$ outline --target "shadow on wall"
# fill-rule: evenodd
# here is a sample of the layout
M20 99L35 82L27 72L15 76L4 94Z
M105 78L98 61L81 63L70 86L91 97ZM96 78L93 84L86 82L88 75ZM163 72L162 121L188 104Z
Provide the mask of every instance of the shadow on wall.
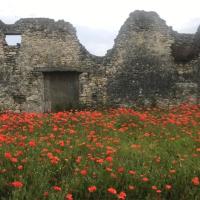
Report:
M195 35L193 34L182 34L176 33L175 36L175 41L172 46L172 56L174 57L174 61L178 63L186 63L192 60L197 58L199 54L200 50L200 31L197 31Z
M127 60L122 69L111 79L109 79L107 92L109 96L110 101L118 103L126 99L127 102L139 102L139 104L143 104L142 103L141 99L146 99L154 104L157 97L167 98L171 99L171 98L175 97L175 86L178 76L177 71L171 66L165 66L165 68L161 68L161 63L155 58L146 57L141 60L143 61L133 61Z

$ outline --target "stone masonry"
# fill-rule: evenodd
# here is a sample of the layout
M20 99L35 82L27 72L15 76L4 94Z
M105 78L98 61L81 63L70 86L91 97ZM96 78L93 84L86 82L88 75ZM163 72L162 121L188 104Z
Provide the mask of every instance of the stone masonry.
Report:
M40 18L21 19L12 25L7 25L0 21L0 109L10 109L15 111L44 112L63 110L72 106L77 107L81 105L94 106L109 105L113 106L124 105L134 105L147 106L162 105L160 106L172 105L186 101L199 102L200 94L200 26L195 34L181 34L176 32L170 27L154 12L134 11L129 17L121 28L112 49L103 57L94 56L89 53L78 40L75 28L69 23L61 20L56 22L52 19ZM22 41L20 45L10 46L7 44L5 39L6 35L21 35Z

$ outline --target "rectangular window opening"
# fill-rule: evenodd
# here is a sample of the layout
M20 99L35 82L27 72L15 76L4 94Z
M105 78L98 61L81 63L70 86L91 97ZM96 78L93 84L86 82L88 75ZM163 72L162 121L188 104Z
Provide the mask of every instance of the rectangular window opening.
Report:
M17 35L12 34L14 35L6 35L5 40L8 46L15 46L20 47L22 38L23 37L19 34L15 34Z

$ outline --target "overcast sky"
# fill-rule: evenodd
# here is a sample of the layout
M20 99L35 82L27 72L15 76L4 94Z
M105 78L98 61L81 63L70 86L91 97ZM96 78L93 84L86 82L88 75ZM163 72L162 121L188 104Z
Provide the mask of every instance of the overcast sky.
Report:
M104 55L108 49L112 48L114 40L120 28L129 15L131 11L138 10L155 11L159 14L161 18L165 20L168 25L173 27L173 29L180 32L191 33L195 33L199 24L200 26L200 0L122 0L0 0L0 19L5 23L13 23L20 18L31 17L43 17L52 18L56 20L63 19L73 24L76 28L78 37L80 41L92 54L99 55Z

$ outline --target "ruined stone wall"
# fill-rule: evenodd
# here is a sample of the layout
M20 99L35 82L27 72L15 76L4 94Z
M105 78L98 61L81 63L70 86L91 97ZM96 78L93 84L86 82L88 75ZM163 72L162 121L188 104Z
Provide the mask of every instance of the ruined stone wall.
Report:
M44 74L47 72L75 72L79 73L79 103L92 106L103 105L158 105L165 106L183 102L190 99L195 103L199 102L200 92L200 27L195 34L181 34L174 31L154 12L134 11L129 17L121 28L112 49L103 57L98 57L90 54L80 43L77 38L75 29L70 23L41 18L37 19L22 19L11 25L6 25L0 21L0 106L12 109L16 111L36 111L40 112L44 111L45 98L44 97ZM5 41L5 34L22 34L22 41L21 46L8 46Z
M176 96L179 101L186 101L190 98L190 101L195 101L197 102L199 98L198 91L199 86L198 82L197 73L199 67L198 54L199 56L198 43L196 37L199 33L193 34L181 34L176 32L173 34L175 41L172 46L172 53L174 60L174 64L176 67L178 74L178 78L176 82L176 91L177 95Z
M114 47L109 54L110 60L106 73L109 78L107 89L108 89L108 98L110 102L122 104L132 103L147 104L154 104L156 100L169 98L173 99L174 95L174 83L176 78L176 74L171 53L171 46L175 40L172 36L172 31L156 13L152 12L137 11L130 14L130 16L120 30L117 38L116 38Z
M13 25L2 26L1 33L2 31L1 38L0 55L2 55L1 64L2 80L7 82L1 83L1 93L3 96L1 99L1 105L15 110L36 111L43 111L44 105L44 80L43 73L46 71L76 71L81 72L80 79L80 102L87 104L91 102L93 75L96 67L94 64L95 56L91 56L82 46L77 39L75 30L71 24L62 21L54 22L53 20L45 19L21 19ZM5 41L5 35L8 34L20 33L22 37L22 42L20 47L14 46L8 46Z
M129 17L121 28L117 37L115 40L115 45L108 53L106 58L108 62L106 68L107 86L107 102L119 105L130 105L134 104L139 105L159 105L163 106L175 104L190 100L197 102L199 98L198 92L199 90L199 81L197 70L199 73L199 48L199 33L193 34L180 34L172 30L172 28L167 26L164 20L161 19L155 12L135 11Z

